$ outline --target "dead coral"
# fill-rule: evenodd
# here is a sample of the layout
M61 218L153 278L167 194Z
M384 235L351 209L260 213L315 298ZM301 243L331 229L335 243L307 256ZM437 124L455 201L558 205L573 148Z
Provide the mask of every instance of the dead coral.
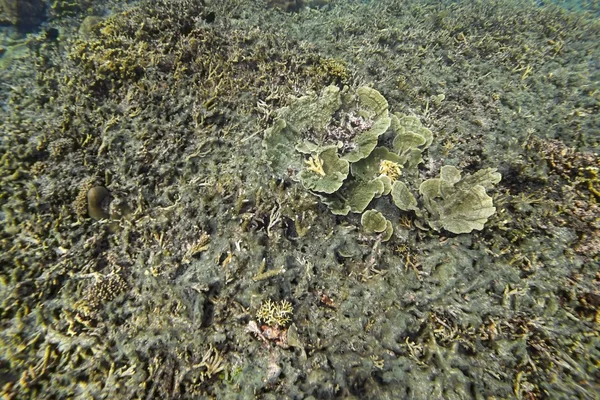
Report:
M573 148L570 148L560 141L552 139L546 140L535 138L531 138L526 147L531 150L536 150L547 163L552 172L557 174L569 183L590 194L600 200L600 156L589 152L580 152Z
M202 368L201 377L202 381L210 379L215 376L220 372L225 370L224 362L225 362L220 352L211 345L204 355L200 363L194 366L194 368Z

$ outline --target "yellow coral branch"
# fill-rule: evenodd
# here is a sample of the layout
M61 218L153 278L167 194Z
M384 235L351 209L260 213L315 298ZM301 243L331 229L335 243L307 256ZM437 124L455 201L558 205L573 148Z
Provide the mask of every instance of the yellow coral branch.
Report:
M393 181L397 180L402 174L401 166L397 163L387 160L383 160L380 162L379 173L389 177Z
M325 176L326 174L323 168L323 163L321 159L318 156L314 157L311 156L308 160L305 160L305 162L308 166L308 170L313 172L321 176Z

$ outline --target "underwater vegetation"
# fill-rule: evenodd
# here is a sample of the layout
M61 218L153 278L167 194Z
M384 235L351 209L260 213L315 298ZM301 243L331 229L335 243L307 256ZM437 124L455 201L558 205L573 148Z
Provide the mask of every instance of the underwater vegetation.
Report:
M346 215L350 212L363 213L361 223L368 232L383 233L384 241L389 240L394 230L392 223L377 212L364 212L373 199L391 194L394 204L402 211L412 211L422 220L435 230L443 228L453 233L470 233L473 229L481 230L487 220L495 211L491 198L485 191L501 180L500 174L489 168L464 177L456 167L450 166L441 167L439 178L419 179L418 165L423 163L422 153L432 144L434 134L428 129L423 127L418 118L389 113L387 100L374 89L362 87L351 93L346 86L342 92L336 85L322 89L321 96L312 95L293 100L289 106L276 111L275 125L266 131L263 141L267 161L272 169L281 176L297 176L304 187L314 193L337 215ZM379 138L391 129L388 146L378 146ZM413 192L417 189L422 198L420 208Z
M0 90L0 391L5 398L95 398L234 399L257 398L463 399L472 398L596 398L599 391L600 324L600 118L600 22L590 14L514 1L338 1L310 3L238 0L147 0L129 3L51 1L42 30L24 34L12 25L2 27Z

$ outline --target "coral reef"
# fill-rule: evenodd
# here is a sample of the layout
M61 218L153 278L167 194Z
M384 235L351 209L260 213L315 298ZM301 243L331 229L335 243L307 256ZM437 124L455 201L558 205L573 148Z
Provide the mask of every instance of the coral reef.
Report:
M416 169L423 161L422 154L433 143L433 135L415 116L389 115L388 103L382 95L374 89L362 87L353 92L347 87L342 90L333 85L323 89L320 96L312 95L293 99L289 106L276 111L277 117L272 127L266 130L263 141L264 156L271 169L282 178L285 174L300 181L306 189L317 194L335 215L345 215L349 212L362 213L374 199L393 192L392 197L396 206L402 211L414 211L419 218L425 219L431 228L438 230L442 228L457 234L483 229L484 224L495 212L491 197L485 193L501 180L501 175L492 169L482 170L462 178L460 170L452 166L442 166L440 177L422 181ZM391 236L395 226L378 212L363 216L362 224L368 232L385 232L385 241ZM427 214L419 206L406 183L415 188L419 188ZM390 129L393 136L389 152L384 143L378 148L379 138ZM364 223L377 216L379 223Z
M255 0L143 0L132 2L52 1L42 30L24 33L12 25L2 26L0 90L0 398L72 398L240 398L416 398L596 398L599 391L598 274L600 263L598 185L600 23L594 15L521 1L451 2L411 0L333 1L326 7L298 7L289 13ZM111 193L100 205L109 218L90 218L87 193L96 186ZM315 105L305 127L303 102ZM278 307L288 314L267 312Z

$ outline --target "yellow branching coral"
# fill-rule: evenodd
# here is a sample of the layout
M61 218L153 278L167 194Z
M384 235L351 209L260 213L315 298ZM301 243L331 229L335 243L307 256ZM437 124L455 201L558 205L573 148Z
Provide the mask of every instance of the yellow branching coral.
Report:
M305 160L305 163L308 165L307 169L321 176L326 176L325 172L323 168L323 163L321 159L318 156L314 157L311 156L308 160Z
M256 314L256 318L260 321L270 326L278 325L283 327L291 321L291 317L293 312L293 308L290 302L283 300L277 303L268 299L262 303L260 308Z
M383 160L380 162L379 173L388 177L393 181L397 180L401 176L402 172L401 168L402 168L400 164L387 160Z

